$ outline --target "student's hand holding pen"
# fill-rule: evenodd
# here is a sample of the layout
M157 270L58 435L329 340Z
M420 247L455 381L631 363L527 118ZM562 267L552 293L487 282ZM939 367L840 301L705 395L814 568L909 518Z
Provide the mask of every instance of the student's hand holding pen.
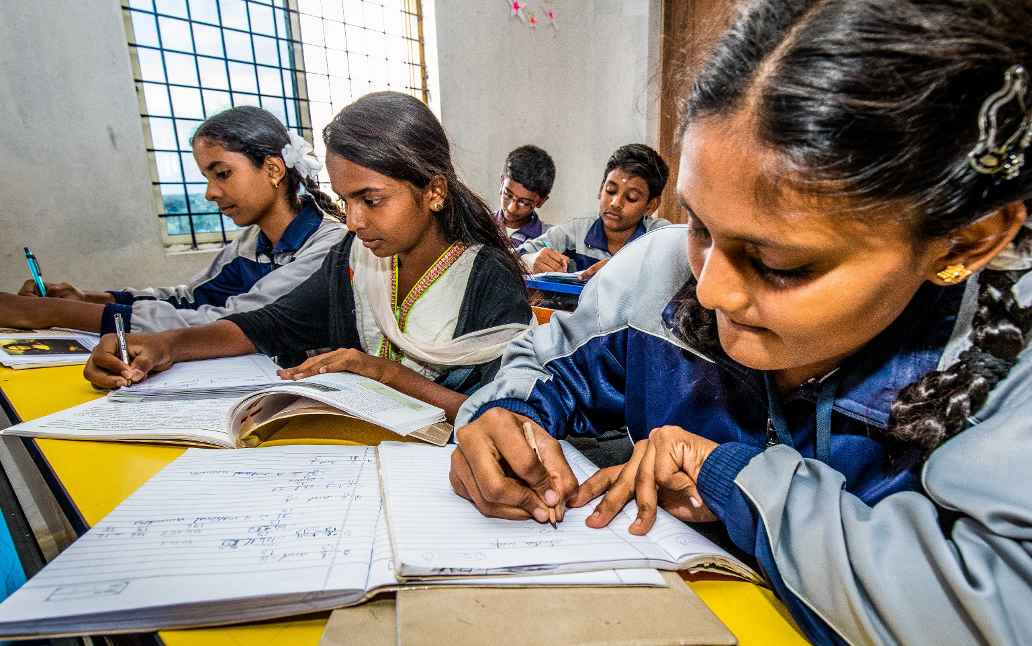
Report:
M566 272L568 266L569 258L551 248L545 248L540 251L534 260L533 269L533 273L554 272Z
M68 283L55 283L45 282L46 297L103 304L115 302L113 296L107 292L86 292ZM38 288L34 280L30 279L24 282L18 294L22 296L40 296Z
M93 351L84 369L84 377L97 388L106 389L120 388L143 380L149 374L165 370L174 364L173 346L168 333L156 333L152 334L134 334L126 335L126 347L130 360L128 366L120 357L119 343L115 334L105 334Z
M452 456L450 480L455 492L473 503L481 513L487 516L518 520L533 518L541 523L550 523L549 509L553 510L556 522L563 519L567 501L577 493L578 483L563 455L559 443L538 425L523 416L501 408L495 408L486 412L474 422L457 431L457 447ZM537 453L529 443L523 429L524 423L529 423L537 446Z

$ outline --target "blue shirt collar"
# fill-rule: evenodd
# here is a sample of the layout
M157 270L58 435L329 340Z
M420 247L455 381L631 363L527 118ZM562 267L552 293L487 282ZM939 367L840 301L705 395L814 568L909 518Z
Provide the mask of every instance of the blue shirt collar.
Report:
M599 216L589 228L585 236L584 242L587 247L601 250L608 253L609 246L602 219ZM641 220L628 240L628 243L646 233L645 220L648 216L644 216Z
M530 215L526 223L517 229L515 233L522 236L526 239L531 239L539 237L543 232L543 227L539 217L535 210ZM501 209L495 212L495 219L502 227L506 226Z
M277 254L295 252L301 248L308 239L321 225L323 218L322 212L317 208L312 199L306 196L302 200L302 208L288 226L274 247L264 232L259 232L256 245L258 254L272 256Z
M839 385L834 404L835 410L879 428L887 428L891 406L902 389L936 368L956 324L964 289L964 284L948 287L939 287L926 283L919 290L902 314L884 331L844 362L837 374ZM721 351L712 360L726 367L740 379L762 383L762 375L734 362ZM667 329L673 328L678 302L676 298L663 309L662 318ZM803 387L802 396L816 400L816 394Z

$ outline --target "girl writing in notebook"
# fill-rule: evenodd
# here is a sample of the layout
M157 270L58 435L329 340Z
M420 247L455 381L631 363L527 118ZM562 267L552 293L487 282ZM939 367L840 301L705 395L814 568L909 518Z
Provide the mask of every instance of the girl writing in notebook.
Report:
M129 335L130 367L119 361L114 336L104 336L84 371L89 380L103 388L119 387L178 361L262 352L280 358L281 365L294 365L288 357L303 351L334 348L281 372L288 379L329 371L348 371L368 376L444 409L451 420L467 393L492 377L505 346L528 327L531 316L518 260L495 223L486 204L458 179L452 165L448 140L439 122L423 103L407 95L383 91L365 96L343 109L324 130L328 168L334 190L342 199L350 233L332 249L320 269L294 290L262 309L231 315L211 325L147 335Z
M254 310L289 292L317 270L330 248L343 238L342 216L331 199L318 188L318 172L322 165L312 154L311 144L289 130L272 114L258 107L240 106L221 112L200 125L191 139L194 158L207 183L206 198L243 230L215 256L208 268L183 285L89 292L65 283L47 283L46 298L40 298L34 280L27 281L18 296L0 293L0 326L38 328L61 326L108 333L114 330L114 313L121 314L127 330L156 331L210 323L230 313Z
M806 635L817 643L1028 643L1032 635L1032 429L1032 355L1026 346L1032 325L1032 234L1026 220L1032 185L1032 1L1022 0L756 0L749 2L697 78L685 105L678 194L689 223L649 233L616 255L587 287L574 314L515 341L495 381L467 400L460 413L451 476L453 488L487 515L544 521L606 493L587 518L588 526L604 527L629 500L638 501L632 534L650 531L659 505L685 521L720 521L737 547L753 556ZM626 424L637 444L631 460L577 486L555 439L571 433L590 435ZM529 422L542 458L538 462L521 430Z

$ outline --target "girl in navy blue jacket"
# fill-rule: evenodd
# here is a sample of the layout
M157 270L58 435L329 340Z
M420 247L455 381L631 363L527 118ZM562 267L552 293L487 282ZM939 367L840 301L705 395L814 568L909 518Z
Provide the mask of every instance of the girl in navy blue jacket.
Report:
M237 106L214 115L200 125L191 138L194 159L207 182L205 196L242 230L213 258L209 266L186 283L171 286L86 292L66 283L46 283L46 298L40 298L34 281L28 279L18 295L0 293L0 326L35 328L59 326L109 333L115 331L114 314L121 314L127 331L150 332L207 324L227 315L259 309L288 293L318 270L329 250L344 237L343 215L330 197L319 188L318 172L322 165L311 153L312 145L285 127L272 113L254 106Z
M1025 347L1032 325L1032 236L1025 225L1032 188L1032 40L1032 3L1028 0L757 0L749 3L697 79L685 107L678 193L689 224L652 231L626 247L588 284L574 313L561 315L511 345L496 380L467 400L460 411L451 478L454 489L488 515L539 520L606 494L586 523L604 526L633 498L637 504L632 533L647 533L660 505L687 522L720 520L737 546L752 555L808 637L820 643L1028 643L1032 638L1032 469L1032 356ZM578 486L554 438L594 434L625 425L637 443L632 458ZM521 430L526 422L535 430L542 460L535 459Z

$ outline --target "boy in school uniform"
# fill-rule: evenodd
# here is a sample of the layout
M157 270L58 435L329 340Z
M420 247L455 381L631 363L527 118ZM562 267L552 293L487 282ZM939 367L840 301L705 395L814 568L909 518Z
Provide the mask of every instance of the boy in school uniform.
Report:
M648 231L670 224L667 220L652 215L659 207L661 194L667 182L669 171L666 163L655 150L645 144L630 144L618 148L607 161L599 194L598 217L576 218L553 227L541 236L523 243L517 250L526 266L533 272L569 272L582 271L582 277L586 280L596 273L620 248Z
M531 145L525 145L511 151L507 156L501 177L500 206L494 217L499 226L510 240L513 247L517 247L529 239L537 238L550 229L552 225L544 223L536 212L547 200L555 180L555 165L549 154L541 148Z

